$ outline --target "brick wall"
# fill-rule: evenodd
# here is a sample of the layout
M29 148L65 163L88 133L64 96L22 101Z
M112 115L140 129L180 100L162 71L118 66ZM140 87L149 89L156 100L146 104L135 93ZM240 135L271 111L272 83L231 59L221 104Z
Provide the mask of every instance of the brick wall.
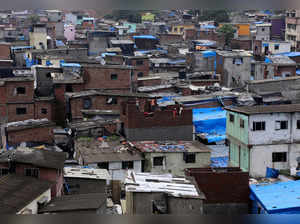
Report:
M290 76L296 76L296 66L281 66L276 70L275 71L274 77L275 76L283 76L281 75L285 73L288 72L292 75Z
M231 41L231 45L232 49L237 49L252 50L252 40L248 39L250 40L242 40L236 39L232 39Z
M44 142L49 143L49 144L53 142L53 126L40 126L42 127L37 127L19 130L15 130L7 131L7 137L9 146L10 145L16 145L22 142Z
M137 81L137 85L138 87L147 86L152 86L159 85L163 82L162 81L161 79L150 79L148 80L139 80Z
M135 59L131 59L131 65L134 66L135 66L134 77L134 81L136 81L138 77L139 72L144 74L140 77L147 77L149 75L150 63L148 58L144 58L138 59L139 58ZM137 64L138 61L142 61L142 65Z
M18 82L5 82L5 85L0 87L0 95L1 103L6 103L13 102L11 103L20 102L32 102L34 93L34 85L33 81L25 82L27 81L22 81ZM17 94L17 93L16 89L19 87L24 87L25 89L25 94Z
M180 34L159 34L160 42L160 44L169 44L181 42L183 41L183 36Z
M7 43L3 44L0 44L0 59L3 60L11 59L10 50L10 44L6 44Z
M34 104L35 108L34 117L34 119L41 119L46 118L50 121L54 120L53 119L54 112L55 106L56 105L54 101L36 101Z
M91 103L92 103L90 110L120 110L121 108L121 104L129 99L129 97L125 97L121 96L112 97L108 95L106 96L102 96L97 95L93 96L89 96L88 98L91 99ZM71 109L72 119L82 119L83 117L81 110L85 109L83 108L83 102L86 97L81 97L79 98L74 98L70 100L70 105ZM116 98L117 102L117 104L107 104L107 99L109 99L110 98ZM147 99L139 98L140 104L141 105L143 105L145 100ZM135 100L135 96L131 98Z
M34 117L34 103L30 103L26 104L22 103L17 103L19 104L7 104L7 106L6 111L7 111L6 115L8 118L8 122L20 121L23 120L33 119ZM26 114L17 114L17 108L26 108Z
M143 112L139 112L135 104L131 102L126 103L123 103L122 106L123 109L121 114L122 114L121 118L125 128L140 128L163 127L172 127L188 125L192 125L192 110L184 110L182 114L177 116L173 117L173 111L169 110L165 111L157 111L153 113L153 116L145 116Z
M249 193L250 195L249 186L249 176L248 172L243 172L237 168L228 168L229 172L213 172L213 169L207 168L186 169L186 175L194 177L197 183L200 190L205 194L206 198L205 203L247 203L249 200ZM222 183L222 187L220 187L220 183Z
M83 68L84 72L85 83L84 88L87 89L113 89L130 90L131 82L131 69L124 68L102 67L98 67L94 66L96 67L85 67ZM117 75L117 79L116 80L112 80L111 74L115 74Z

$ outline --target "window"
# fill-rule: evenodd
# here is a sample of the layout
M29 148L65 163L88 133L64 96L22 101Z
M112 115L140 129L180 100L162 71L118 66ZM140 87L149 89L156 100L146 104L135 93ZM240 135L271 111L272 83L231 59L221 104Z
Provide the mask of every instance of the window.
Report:
M265 28L262 28L262 32L266 31L265 30Z
M38 178L39 176L39 169L37 168L25 168L25 176L34 177Z
M297 129L300 129L300 120L297 120Z
M184 30L184 28L180 28L180 29L181 34Z
M174 32L177 32L177 28L174 28Z
M114 105L118 104L118 101L116 97L109 97L108 99L107 97L106 104L112 105Z
M118 79L118 75L116 74L111 74L111 80L117 80Z
M283 130L288 129L288 121L276 121L275 124L275 130Z
M279 45L275 45L274 48L275 50L279 50Z
M234 123L234 115L232 114L229 115L230 119L230 122Z
M184 153L183 156L183 160L187 163L195 163L196 161L196 154L194 153Z
M143 72L139 72L137 75L139 78L143 77Z
M233 64L234 64L238 65L243 64L243 58L234 58L233 60Z
M73 92L73 86L69 84L68 83L65 87L65 92Z
M3 176L9 174L9 169L7 168L0 168L0 176Z
M86 109L90 109L92 105L92 102L90 98L87 98L83 99L83 108Z
M46 108L42 108L41 111L42 114L47 114L47 109Z
M242 119L240 119L240 128L244 128L244 120Z
M276 152L272 153L272 162L287 162L287 153L285 152Z
M17 87L16 90L18 95L26 94L26 88L24 87Z
M109 168L109 163L107 162L102 162L97 164L100 169L104 169L108 170Z
M265 122L263 121L261 122L253 122L253 131L264 131L265 129Z
M163 166L163 163L164 157L154 157L153 160L153 166Z
M143 65L143 60L137 60L136 63L136 65Z
M25 108L16 108L16 114L19 115L23 115L27 113L27 109Z
M123 161L122 164L122 169L133 169L134 164L133 161Z

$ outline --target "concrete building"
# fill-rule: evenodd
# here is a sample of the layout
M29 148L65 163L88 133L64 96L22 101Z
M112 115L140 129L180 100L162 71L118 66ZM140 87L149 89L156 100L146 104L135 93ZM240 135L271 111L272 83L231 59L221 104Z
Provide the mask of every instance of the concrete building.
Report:
M105 193L106 191L106 187L109 182L111 179L111 177L106 169L85 168L81 167L65 167L64 170L64 179L66 183L68 186L69 191L65 192L68 194L82 194L101 193Z
M136 150L131 150L127 145L123 145L119 142L116 141L110 142L99 141L98 139L90 138L80 138L75 141L75 157L79 162L80 165L89 166L93 168L107 169L113 181L124 181L128 170L133 170L136 172L142 172L142 162L144 159L142 155L143 154Z
M227 87L234 87L243 86L245 83L245 81L250 80L251 72L251 59L252 55L249 53L245 51L235 50L231 51L217 51L217 67L216 69L217 73L221 75L221 85Z
M51 200L51 189L52 183L47 181L42 181L32 177L28 177L10 174L10 175L1 176L0 179L1 183L0 188L1 201L0 204L1 209L0 214L5 215L12 214L10 215L23 214L38 214L38 210L41 205L46 203Z
M300 19L299 21L300 15L300 10L288 10L286 13L286 21L285 19L286 25L285 36L285 40L290 42L292 45L292 49L293 51L299 49L300 45L299 46L300 38Z
M154 141L148 141L144 142L132 142L135 148L143 153L145 158L145 164L144 168L145 172L155 173L159 174L166 173L170 173L175 176L180 176L184 175L184 169L188 168L197 167L209 167L210 163L210 158L211 150L206 146L198 142L178 141L163 141L158 142Z
M256 40L269 41L271 36L271 30L272 24L270 23L264 23L260 24L256 24Z
M243 170L249 172L250 176L255 177L261 177L265 176L267 167L282 170L288 170L298 166L298 159L300 155L299 144L298 144L300 137L300 108L298 104L289 104L285 105L277 105L227 108L227 138L230 143L230 151L229 157L231 165L239 167Z
M291 43L286 41L278 41L270 40L268 41L262 41L262 53L266 55L271 54L277 54L289 52L291 51Z
M46 50L48 49L47 38L47 29L45 24L35 24L34 26L33 24L32 30L29 34L30 44L31 47L32 45L35 49L39 49Z
M184 177L174 177L170 174L155 175L150 173L142 173L128 172L125 182L126 190L126 215L148 215L159 214L194 215L203 215L203 200L205 200L205 196L198 188L193 178L189 179Z

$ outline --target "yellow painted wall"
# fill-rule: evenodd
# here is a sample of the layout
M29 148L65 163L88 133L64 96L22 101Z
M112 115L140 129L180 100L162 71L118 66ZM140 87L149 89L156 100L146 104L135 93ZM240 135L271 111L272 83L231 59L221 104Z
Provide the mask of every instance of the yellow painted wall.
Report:
M150 21L154 22L155 18L155 15L151 13L146 13L142 15L142 21Z
M236 24L236 26L238 29L238 35L241 36L250 36L250 24Z
M187 29L193 29L196 27L193 25L174 25L173 27L172 25L171 33L176 34L183 34L184 30Z

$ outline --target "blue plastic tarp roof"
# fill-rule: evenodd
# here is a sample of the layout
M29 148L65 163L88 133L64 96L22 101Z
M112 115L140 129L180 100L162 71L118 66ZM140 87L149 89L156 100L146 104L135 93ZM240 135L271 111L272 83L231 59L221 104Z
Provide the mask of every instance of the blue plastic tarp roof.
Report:
M273 184L263 185L264 184L256 185L250 185L250 189L251 193L250 198L259 202L269 214L283 213L286 214L300 213L300 205L299 201L300 189L300 181L277 182Z
M265 63L272 63L272 61L268 58L266 56L265 61Z
M209 166L214 167L228 167L228 162L229 158L227 156L225 157L217 157L211 158L211 165Z
M104 57L107 55L110 56L118 55L115 53L102 53L101 56Z
M202 55L204 58L208 57L212 57L216 56L216 52L214 51L204 51L203 50Z
M180 60L176 60L167 62L170 64L175 64L184 63L187 61L184 59Z
M291 57L296 57L300 56L300 52L287 52L283 53L275 54L277 55L281 55Z
M60 46L61 47L66 45L62 42L64 41L58 40L56 40L56 46Z
M31 49L34 47L30 46L15 46L10 48L13 50L26 49Z
M156 39L158 38L152 35L140 35L138 36L133 36L134 39Z
M206 29L214 29L217 27L213 25L204 25L202 26L201 27L201 28Z
M206 136L208 143L217 142L222 141L226 139L226 110L225 110L220 107L216 108L201 108L193 109L193 125L194 123L196 133L203 133L207 134Z
M61 67L81 67L81 65L77 63L61 63L61 65L60 63Z
M300 75L300 69L297 69L296 72L297 75Z

